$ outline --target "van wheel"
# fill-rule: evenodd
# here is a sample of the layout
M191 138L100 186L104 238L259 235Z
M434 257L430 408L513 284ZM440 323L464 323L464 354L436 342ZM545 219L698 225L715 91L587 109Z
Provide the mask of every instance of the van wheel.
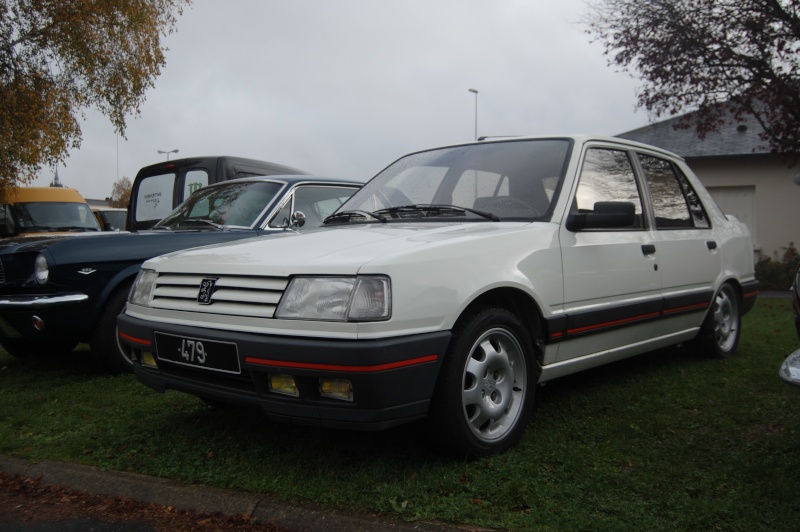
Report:
M117 323L117 317L124 309L132 283L125 283L114 292L109 298L100 317L90 340L91 350L96 359L114 373L133 373L133 364L128 351L119 341Z
M429 419L436 442L448 451L468 457L475 458L502 452L517 444L523 434L531 414L535 387L539 372L534 349L529 336L517 318L505 309L487 308L477 312L456 326L441 371L432 401Z
M34 356L61 356L71 353L78 344L78 340L53 340L43 341L23 339L2 339L2 346L8 353L17 358L26 358Z
M733 355L737 350L741 332L741 316L739 296L735 288L730 284L726 282L715 296L698 336L687 345L692 352L699 354L710 355L716 358L727 358Z

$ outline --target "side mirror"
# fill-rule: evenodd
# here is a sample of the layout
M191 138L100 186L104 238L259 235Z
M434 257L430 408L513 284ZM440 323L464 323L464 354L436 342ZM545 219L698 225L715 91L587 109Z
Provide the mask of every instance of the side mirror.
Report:
M586 229L607 229L630 228L634 227L636 222L635 209L635 205L631 202L609 201L595 203L593 212L585 213L570 213L567 220L567 229L574 232Z
M291 216L291 222L288 228L300 228L305 224L306 218L305 214L301 211L294 211Z

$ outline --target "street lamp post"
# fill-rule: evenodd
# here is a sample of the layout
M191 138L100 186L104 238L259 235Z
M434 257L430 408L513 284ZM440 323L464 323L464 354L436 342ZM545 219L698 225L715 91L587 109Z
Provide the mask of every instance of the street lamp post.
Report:
M478 138L478 90L473 88L469 88L468 91L475 94L475 112L474 114L475 118L475 140L479 139Z
M166 151L160 150L158 150L158 153L161 154L166 154L167 160L168 162L169 160L169 154L172 153L176 153L176 155L179 151L179 149L175 149Z

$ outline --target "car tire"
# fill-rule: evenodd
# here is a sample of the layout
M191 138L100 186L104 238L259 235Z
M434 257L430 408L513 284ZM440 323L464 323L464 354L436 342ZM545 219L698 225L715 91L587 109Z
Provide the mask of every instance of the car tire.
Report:
M688 344L690 351L697 354L719 358L727 358L733 355L737 350L741 333L741 307L739 295L735 287L729 283L725 283L715 295L704 322L697 337Z
M133 363L130 357L128 349L119 342L117 323L117 317L124 309L132 283L125 283L114 291L108 299L90 339L91 350L96 359L113 373L133 373Z
M457 324L441 369L431 405L429 420L435 443L448 453L471 458L477 458L502 452L517 444L523 434L530 416L539 372L539 364L529 335L516 316L502 308L483 308Z
M34 356L46 356L50 357L67 355L72 352L79 342L76 340L55 340L41 341L22 339L3 339L2 346L8 353L17 358L28 358Z

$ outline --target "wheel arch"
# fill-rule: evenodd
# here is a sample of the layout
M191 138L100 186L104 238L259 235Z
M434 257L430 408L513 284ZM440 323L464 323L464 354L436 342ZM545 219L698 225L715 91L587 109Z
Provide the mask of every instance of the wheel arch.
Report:
M545 330L542 311L536 301L523 291L512 287L497 287L481 294L466 306L457 319L454 325L454 329L463 321L481 308L490 307L504 308L516 316L524 326L530 337L536 356L539 367L543 366L544 358L544 350L542 336Z

